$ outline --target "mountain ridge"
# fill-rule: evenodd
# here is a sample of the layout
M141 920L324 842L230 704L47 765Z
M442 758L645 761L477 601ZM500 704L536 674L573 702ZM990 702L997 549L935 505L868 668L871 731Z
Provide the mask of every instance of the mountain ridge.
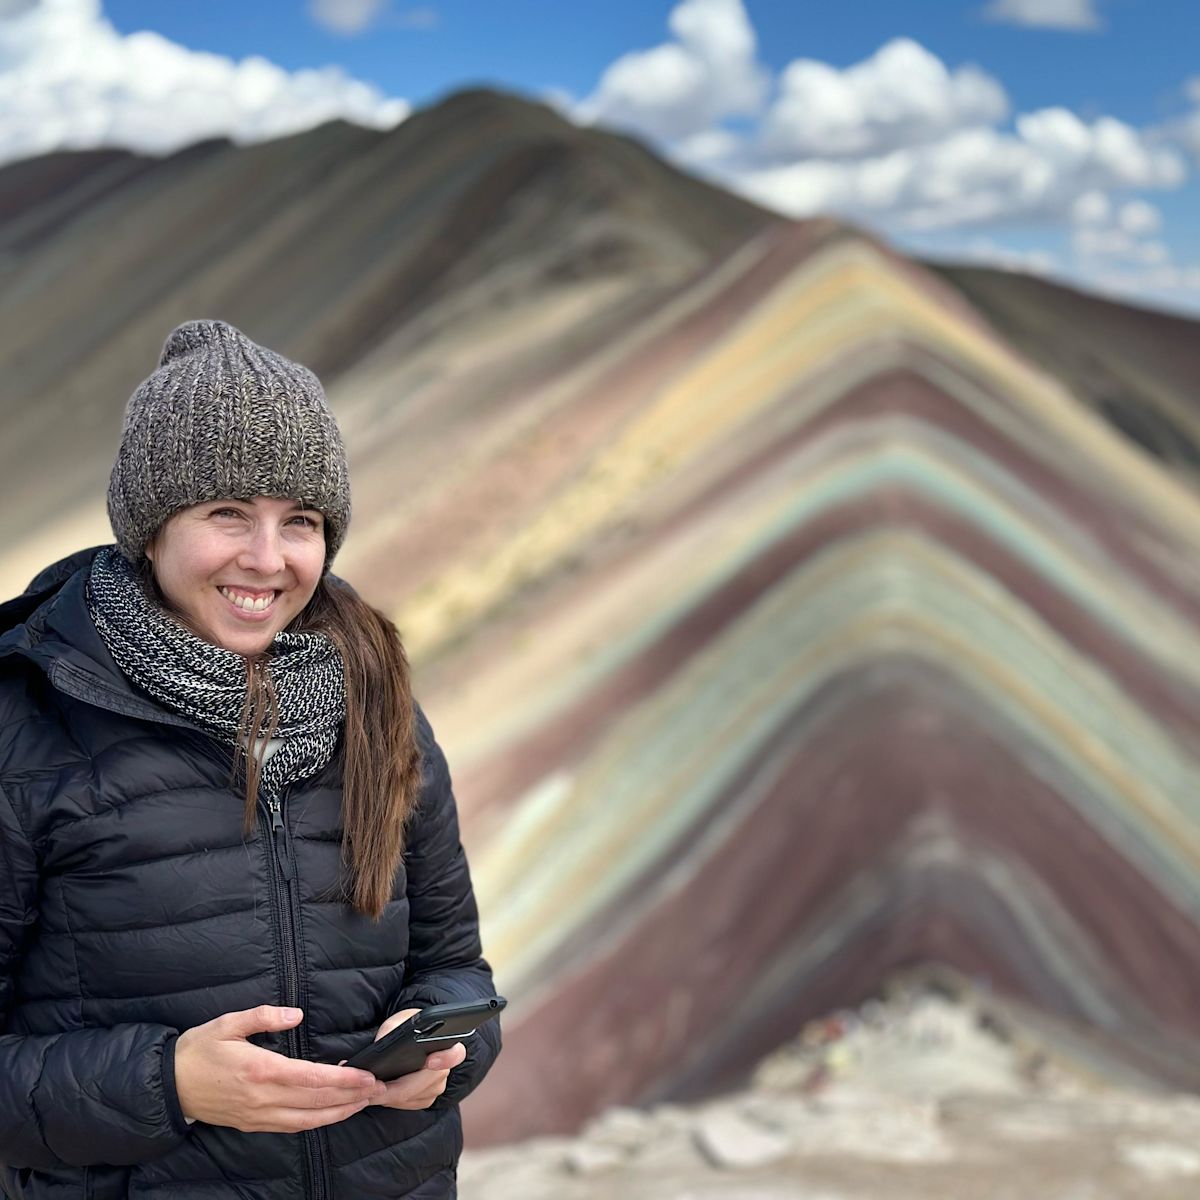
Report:
M0 368L8 382L0 398L0 415L12 432L0 466L20 492L45 493L21 444L26 424L42 445L42 468L72 478L98 431L117 428L125 398L153 365L168 327L198 315L218 315L247 327L252 336L310 364L328 384L411 314L445 271L461 265L466 244L504 243L507 219L501 202L506 195L531 194L521 179L553 165L579 168L565 179L544 181L542 206L552 212L600 185L610 201L621 171L603 165L610 151L652 173L666 195L664 213L642 214L646 229L618 261L568 241L559 251L560 271L567 271L577 248L586 274L600 264L650 290L702 265L766 219L760 210L680 175L623 139L573 127L544 106L477 91L380 133L336 122L277 141L242 148L217 139L156 160L101 150L58 155L0 169L0 194L30 198L0 221ZM65 173L72 180L56 224L41 223L38 242L21 245L14 236L47 207L47 193ZM70 495L46 496L47 508L76 507L103 484L98 459ZM0 514L0 539L7 542L28 527ZM553 232L534 224L523 235L530 243ZM690 232L679 214L700 207Z

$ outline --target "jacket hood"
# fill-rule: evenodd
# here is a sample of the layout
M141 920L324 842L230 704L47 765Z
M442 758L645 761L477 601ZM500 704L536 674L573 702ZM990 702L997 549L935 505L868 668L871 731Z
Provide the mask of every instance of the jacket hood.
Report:
M107 546L95 546L68 556L43 569L31 582L24 593L0 605L0 670L14 657L25 659L40 669L55 688L86 702L127 715L193 729L194 724L164 709L142 693L136 692L111 656L88 611L84 591L92 559Z

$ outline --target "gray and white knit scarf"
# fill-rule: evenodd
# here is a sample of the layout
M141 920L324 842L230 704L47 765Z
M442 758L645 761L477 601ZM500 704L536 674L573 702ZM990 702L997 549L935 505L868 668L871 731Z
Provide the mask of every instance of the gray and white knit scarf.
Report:
M246 658L202 639L164 612L148 594L135 570L115 547L107 547L94 557L85 593L89 611L115 662L133 683L171 711L188 718L235 749L247 687ZM330 761L345 714L343 659L332 641L323 634L279 632L269 648L269 676L261 685L274 688L279 718L275 736L283 740L262 766L261 788L277 795L286 784L310 776Z

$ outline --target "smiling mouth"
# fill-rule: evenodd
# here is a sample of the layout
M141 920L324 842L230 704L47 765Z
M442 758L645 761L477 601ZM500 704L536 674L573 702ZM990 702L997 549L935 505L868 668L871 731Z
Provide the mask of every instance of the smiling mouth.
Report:
M223 596L242 612L249 614L266 612L273 604L280 593L276 589L254 595L244 592L240 592L221 586L219 590Z

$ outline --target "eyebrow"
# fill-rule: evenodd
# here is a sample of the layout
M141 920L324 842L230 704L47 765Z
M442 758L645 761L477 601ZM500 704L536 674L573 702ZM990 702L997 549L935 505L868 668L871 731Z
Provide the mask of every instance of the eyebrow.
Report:
M306 505L298 501L293 501L290 507L286 510L289 514L297 512L304 512L322 515L321 510L311 505ZM233 503L240 503L253 507L252 500L238 497L217 498L206 503L218 505Z

